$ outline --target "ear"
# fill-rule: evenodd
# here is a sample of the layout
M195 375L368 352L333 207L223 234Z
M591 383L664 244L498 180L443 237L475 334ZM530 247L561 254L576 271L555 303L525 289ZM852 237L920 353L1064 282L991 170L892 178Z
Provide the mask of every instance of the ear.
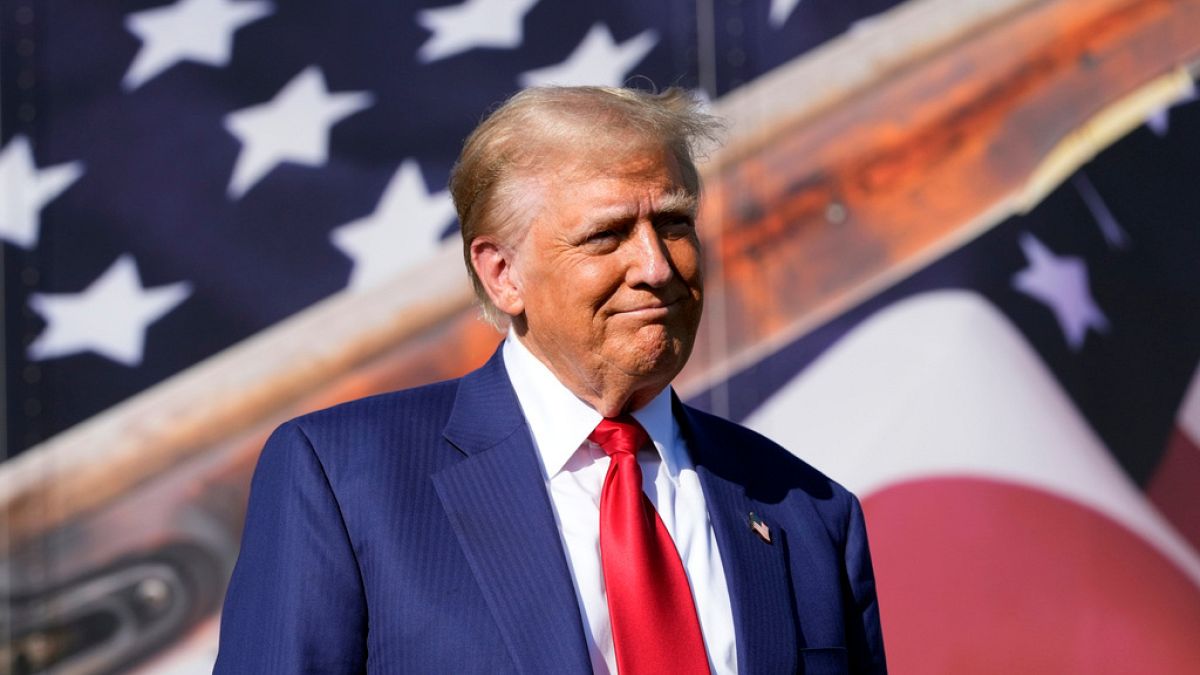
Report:
M470 247L471 263L493 304L502 312L515 318L524 312L524 305L519 282L514 267L515 255L512 249L487 236L479 236L472 241Z

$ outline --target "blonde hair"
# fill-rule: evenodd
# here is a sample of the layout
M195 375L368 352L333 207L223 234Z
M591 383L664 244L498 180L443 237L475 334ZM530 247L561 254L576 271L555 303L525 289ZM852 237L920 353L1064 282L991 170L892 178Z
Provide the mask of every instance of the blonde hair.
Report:
M672 87L658 94L619 87L536 87L521 91L492 112L469 136L452 171L449 186L461 224L464 256L469 275L487 321L500 329L507 319L492 303L471 262L471 243L480 236L489 235L514 245L536 214L536 181L566 159L596 162L598 157L643 147L649 142L670 149L679 162L687 189L698 196L701 184L693 160L718 140L722 126L719 119L702 111L699 102L686 90Z

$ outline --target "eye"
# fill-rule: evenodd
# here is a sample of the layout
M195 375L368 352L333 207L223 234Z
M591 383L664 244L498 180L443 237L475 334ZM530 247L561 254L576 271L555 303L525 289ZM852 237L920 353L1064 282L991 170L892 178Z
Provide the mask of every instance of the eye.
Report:
M605 253L610 252L618 248L621 242L621 233L614 229L604 229L588 234L582 242L582 246L591 251L599 253Z
M589 234L586 241L591 242L595 242L616 239L618 235L616 231L609 229L611 230L603 230Z
M694 232L694 220L690 216L680 215L666 219L656 226L661 235L666 238L679 238L688 236Z

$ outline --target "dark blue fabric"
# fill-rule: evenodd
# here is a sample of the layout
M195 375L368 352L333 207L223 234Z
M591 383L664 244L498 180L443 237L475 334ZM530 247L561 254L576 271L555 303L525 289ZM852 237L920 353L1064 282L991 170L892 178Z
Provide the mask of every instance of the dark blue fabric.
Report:
M241 553L225 603L216 673L465 672L576 673L590 670L583 627L567 565L531 438L498 353L484 367L462 379L364 399L301 417L282 426L268 441L255 474ZM724 563L734 609L741 673L804 672L807 650L844 648L848 672L884 672L879 616L861 512L853 495L759 434L677 403L675 408L702 481ZM771 528L770 544L748 527L751 510Z

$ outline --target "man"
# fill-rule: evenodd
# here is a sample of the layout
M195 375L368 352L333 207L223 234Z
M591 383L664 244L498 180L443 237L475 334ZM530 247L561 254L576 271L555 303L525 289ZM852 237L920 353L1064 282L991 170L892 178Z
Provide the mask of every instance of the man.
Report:
M681 404L668 386L690 356L704 293L700 246L693 223L701 186L692 160L695 144L714 134L715 124L680 90L656 95L603 87L526 89L490 116L468 139L451 180L469 272L487 318L509 328L507 339L484 367L459 380L359 400L283 424L267 443L255 474L241 553L226 599L216 672L494 672L873 673L885 670L874 582L860 507L848 492L766 438Z

